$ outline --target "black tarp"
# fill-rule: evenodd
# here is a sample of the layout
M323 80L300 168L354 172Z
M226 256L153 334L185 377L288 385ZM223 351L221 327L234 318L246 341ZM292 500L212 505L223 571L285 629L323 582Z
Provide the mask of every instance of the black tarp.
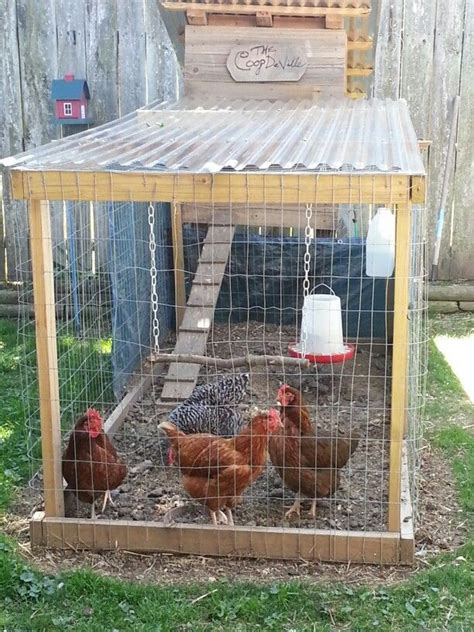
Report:
M217 304L215 317L216 321L244 322L250 320L282 325L296 324L300 321L303 299L304 261L305 245L302 237L286 237L262 236L240 228L235 235L229 261ZM390 309L392 280L368 278L365 274L365 244L363 240L337 240L326 238L318 238L311 243L310 288L322 283L329 285L341 300L344 335L349 338L386 339L387 316ZM207 228L201 225L186 225L183 230L187 289L188 295ZM321 287L317 291L326 292L327 288Z

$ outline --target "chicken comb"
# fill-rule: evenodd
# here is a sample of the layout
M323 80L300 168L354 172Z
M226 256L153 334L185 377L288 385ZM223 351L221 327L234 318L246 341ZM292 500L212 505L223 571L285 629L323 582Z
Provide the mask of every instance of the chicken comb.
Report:
M86 412L86 417L97 420L102 421L102 417L98 410L94 408L88 408Z
M268 416L270 420L279 420L280 418L280 414L277 409L271 408L268 411Z

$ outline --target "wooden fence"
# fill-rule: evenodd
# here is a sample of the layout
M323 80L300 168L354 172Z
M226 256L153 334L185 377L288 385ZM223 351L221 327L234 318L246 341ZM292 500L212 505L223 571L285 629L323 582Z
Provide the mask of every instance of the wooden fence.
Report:
M176 97L180 90L180 73L174 50L160 16L156 0L41 0L0 0L0 115L0 156L10 155L59 137L63 131L52 123L51 81L69 72L87 78L92 96L91 102L94 124L100 124L127 113L155 99ZM374 0L371 21L375 43L375 68L371 92L376 97L407 98L419 138L432 140L429 158L429 237L432 244L448 142L452 99L459 93L461 100L455 167L451 175L445 228L441 250L440 273L443 279L474 279L474 259L471 245L474 240L474 223L472 211L474 125L473 83L474 2L470 0L454 0L439 2L432 0ZM15 261L14 232L21 237L15 241L22 259L27 258L27 229L23 204L7 202L4 206L5 242L0 249L0 279L15 280L18 276ZM58 209L56 232L59 241L63 236L64 212ZM96 221L93 217L81 234L85 240L92 240L94 235L87 231ZM91 248L85 242L83 252Z

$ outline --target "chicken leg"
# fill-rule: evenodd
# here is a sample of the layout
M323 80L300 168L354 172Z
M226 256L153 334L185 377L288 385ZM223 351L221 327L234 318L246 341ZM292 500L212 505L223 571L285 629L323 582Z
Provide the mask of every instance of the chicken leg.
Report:
M294 513L297 517L301 517L300 516L301 496L298 494L296 494L295 500L293 504L289 510L285 513L285 519L290 519L290 518Z
M316 499L313 499L310 511L309 512L309 516L314 519L316 518Z
M116 506L113 500L112 499L110 490L106 490L104 494L104 498L102 506L101 513L103 513L106 507L107 503L107 502L111 505L109 506L115 507Z
M209 511L213 525L217 526L222 522L223 524L227 524L227 518L224 513L220 510L215 511L209 510Z
M234 521L232 513L231 508L227 507L225 509L225 513L227 520L227 524L230 526L234 526Z

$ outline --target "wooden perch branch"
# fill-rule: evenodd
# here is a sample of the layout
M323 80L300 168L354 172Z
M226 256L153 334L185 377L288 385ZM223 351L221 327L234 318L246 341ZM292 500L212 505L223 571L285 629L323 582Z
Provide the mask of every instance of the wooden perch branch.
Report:
M228 359L216 358L208 356L189 354L176 354L160 353L149 356L149 362L181 363L211 365L224 369L231 369L237 367L246 367L268 365L273 366L278 365L282 365L298 367L309 367L309 362L305 359L294 358L283 356L261 355L250 355Z

